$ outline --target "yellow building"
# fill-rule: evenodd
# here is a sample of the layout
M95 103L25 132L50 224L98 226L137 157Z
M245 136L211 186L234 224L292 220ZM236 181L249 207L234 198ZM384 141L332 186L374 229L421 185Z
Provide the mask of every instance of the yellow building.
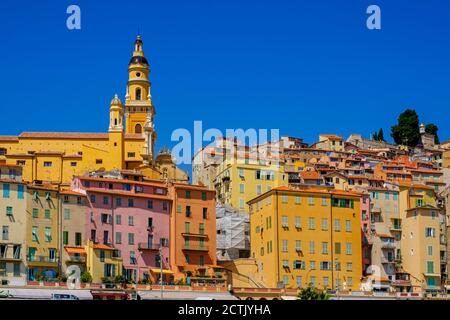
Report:
M120 251L111 246L95 243L91 241L88 241L85 247L86 255L86 271L91 274L93 283L101 283L106 281L106 279L113 280L117 276L122 275L122 258L120 254Z
M248 212L248 206L245 204L252 199L276 187L288 185L288 176L284 171L284 167L270 163L247 158L245 159L241 158L239 159L226 159L220 164L217 170L217 174L214 180L214 184L216 189L216 196L218 201L224 204L228 204L237 209Z
M0 165L0 226L1 230L0 243L0 283L11 285L25 285L26 281L25 242L26 228L26 186L21 180L21 167L17 166L5 165Z
M54 132L24 132L17 136L0 136L0 163L19 165L23 166L23 181L28 182L39 180L67 187L72 177L82 175L90 171L99 170L107 171L115 169L140 169L147 178L160 179L164 172L169 180L175 175L174 180L178 182L186 182L188 178L187 174L177 169L173 163L167 163L166 158L164 163L158 163L155 159L154 146L157 135L154 126L154 120L155 110L150 92L151 84L149 80L150 65L144 55L142 41L138 35L133 54L128 66L128 80L124 106L117 95L111 101L109 111L109 129L106 133Z
M278 187L257 197L249 202L250 208L251 242L251 254L260 266L261 281L270 287L284 286L288 288L304 287L310 284L319 288L332 288L340 290L359 290L362 273L360 205L360 193L332 190L327 190L316 187L307 188L300 187L296 188Z
M28 185L26 200L27 198L26 219L27 233L26 235L28 280L46 280L54 279L58 276L59 268L59 259L60 257L58 248L59 238L58 226L59 224L59 204L57 190L51 186L45 185Z

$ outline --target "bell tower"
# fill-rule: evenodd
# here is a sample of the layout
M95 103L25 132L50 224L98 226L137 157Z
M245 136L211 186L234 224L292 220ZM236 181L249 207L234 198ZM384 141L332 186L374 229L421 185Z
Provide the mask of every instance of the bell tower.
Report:
M143 52L143 43L139 34L135 42L135 46L133 54L128 66L128 72L129 76L127 86L125 100L125 108L126 134L141 134L145 139L145 144L142 151L143 160L145 165L153 164L154 160L154 146L156 138L156 134L153 121L155 112L150 91L151 87L151 83L149 80L149 75L150 71L149 64Z

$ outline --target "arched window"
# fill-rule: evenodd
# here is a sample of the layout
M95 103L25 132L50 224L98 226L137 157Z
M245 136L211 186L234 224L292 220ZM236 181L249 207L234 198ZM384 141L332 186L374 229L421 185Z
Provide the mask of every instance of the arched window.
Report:
M140 124L136 124L135 129L135 133L142 133L142 126Z
M136 90L136 100L141 100L141 90L142 89L138 88Z
M117 118L115 118L114 121L114 125L117 126Z

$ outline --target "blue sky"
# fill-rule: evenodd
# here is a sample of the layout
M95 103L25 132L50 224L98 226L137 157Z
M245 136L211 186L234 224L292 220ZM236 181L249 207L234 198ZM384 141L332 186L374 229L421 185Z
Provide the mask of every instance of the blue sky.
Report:
M0 68L1 120L0 135L14 135L24 131L107 131L109 103L116 91L123 101L127 76L127 65L133 49L133 43L139 26L144 42L144 51L151 65L152 94L156 109L157 147L170 143L170 135L175 128L193 129L193 120L203 120L203 128L279 128L282 134L302 137L308 142L313 143L320 133L335 133L346 136L352 133L361 133L366 136L382 127L389 138L390 126L395 124L398 114L406 108L416 108L422 122L438 124L441 141L450 138L449 110L450 104L450 2L445 0L413 1L316 0L312 1L211 0L207 1L122 1L42 1L0 2ZM380 5L382 12L382 31L371 31L366 28L366 7L371 4ZM75 3L81 7L81 30L71 31L66 28L66 7Z

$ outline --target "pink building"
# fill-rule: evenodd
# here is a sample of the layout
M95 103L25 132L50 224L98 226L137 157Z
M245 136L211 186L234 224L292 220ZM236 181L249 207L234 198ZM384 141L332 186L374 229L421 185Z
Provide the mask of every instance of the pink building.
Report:
M163 257L162 265L165 276L165 281L169 281L170 274L169 247L171 200L168 196L167 187L161 182L141 182L137 181L90 177L75 177L72 182L71 189L86 194L87 198L86 233L86 239L118 249L123 261L123 274L127 280L137 281L146 279L150 279L154 282L158 281L160 265L159 251L161 247Z
M361 198L360 204L361 216L361 223L362 255L362 265L363 275L366 271L371 264L371 247L372 243L370 233L371 235L370 204L370 196L367 194L363 194Z

